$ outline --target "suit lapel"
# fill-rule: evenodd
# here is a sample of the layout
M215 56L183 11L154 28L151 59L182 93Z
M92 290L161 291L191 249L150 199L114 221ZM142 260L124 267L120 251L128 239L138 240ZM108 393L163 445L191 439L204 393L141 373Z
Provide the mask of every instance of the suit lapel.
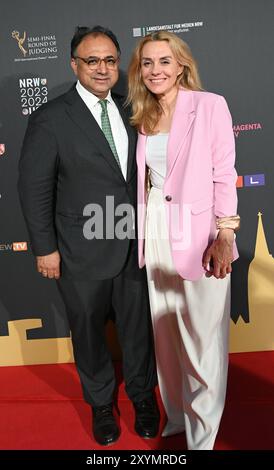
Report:
M130 112L129 108L124 108L121 104L117 97L113 96L113 98L118 109L122 119L128 135L128 151L127 172L127 176L126 180L129 181L135 172L135 165L136 155L135 157L136 149L136 144L137 134L135 130L129 123Z
M179 154L182 147L195 119L195 113L194 108L193 95L192 91L188 90L179 90L176 105L172 121L170 134L169 136L167 153L168 157L167 166L167 177L169 176L174 166Z
M84 132L87 137L92 143L92 145L97 147L99 149L102 156L107 162L119 177L124 181L123 175L114 157L107 141L102 131L94 118L82 99L80 97L77 92L75 88L74 88L68 92L65 98L67 106L67 112L76 125Z

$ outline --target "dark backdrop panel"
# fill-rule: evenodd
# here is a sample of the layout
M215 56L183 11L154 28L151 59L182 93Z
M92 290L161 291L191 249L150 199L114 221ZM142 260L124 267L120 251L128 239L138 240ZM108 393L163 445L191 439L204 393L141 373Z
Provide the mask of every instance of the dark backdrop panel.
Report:
M121 92L126 88L126 69L133 48L139 36L153 27L168 26L188 42L198 62L204 89L225 95L231 110L235 129L237 150L237 168L239 175L264 175L265 184L253 183L256 179L245 178L252 184L239 187L239 212L242 218L242 227L237 237L241 258L234 264L232 316L235 321L240 315L248 322L249 317L247 284L248 280L248 268L254 254L259 210L263 213L263 222L270 254L274 251L273 208L273 133L272 129L273 85L273 0L240 0L234 3L223 0L171 0L167 2L147 0L132 2L125 0L86 0L70 1L15 0L1 3L0 21L0 144L4 142L6 150L0 161L0 335L7 335L7 321L28 318L43 318L44 329L31 332L29 336L43 338L68 336L69 332L62 302L58 295L54 282L42 279L35 271L35 263L30 250L17 252L14 243L28 241L28 236L21 212L16 188L18 159L29 113L44 100L51 99L69 88L75 79L70 67L70 41L76 25L91 25L100 24L110 27L118 36L122 49L121 78L116 89Z

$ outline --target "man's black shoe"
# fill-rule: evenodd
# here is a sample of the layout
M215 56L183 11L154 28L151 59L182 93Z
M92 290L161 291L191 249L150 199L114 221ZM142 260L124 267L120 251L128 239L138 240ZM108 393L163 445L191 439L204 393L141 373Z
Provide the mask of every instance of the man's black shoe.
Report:
M152 397L144 400L133 403L135 410L135 430L137 434L143 438L147 438L147 439L156 437L158 433L159 427L160 416L158 408L156 401Z
M101 445L104 446L110 445L117 441L120 435L120 430L116 422L115 418L113 414L113 407L114 406L111 404L96 407L92 407L93 413L93 432L95 440Z

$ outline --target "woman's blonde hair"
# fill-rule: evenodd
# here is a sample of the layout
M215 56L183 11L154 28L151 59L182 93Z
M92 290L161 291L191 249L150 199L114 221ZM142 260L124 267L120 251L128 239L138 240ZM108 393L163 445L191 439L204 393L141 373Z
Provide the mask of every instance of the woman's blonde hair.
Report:
M131 124L137 127L138 130L148 134L153 134L156 125L162 113L162 109L156 96L149 91L144 84L141 75L141 58L144 45L153 41L164 41L168 42L170 48L175 58L179 64L184 66L183 71L178 77L177 82L178 85L190 90L202 90L201 84L196 63L189 47L183 40L173 33L165 31L159 31L146 35L138 44L133 53L129 67L128 74L128 94L127 103L131 104L133 113L131 119Z

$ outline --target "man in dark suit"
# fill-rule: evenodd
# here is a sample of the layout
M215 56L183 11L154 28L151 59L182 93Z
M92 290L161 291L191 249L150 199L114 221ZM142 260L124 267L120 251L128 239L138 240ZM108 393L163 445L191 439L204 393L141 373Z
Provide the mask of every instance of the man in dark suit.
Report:
M137 267L137 242L134 234L136 198L136 168L135 157L136 135L134 129L129 126L128 112L123 106L123 99L109 92L117 81L120 50L117 39L111 31L99 26L92 28L78 27L71 43L71 66L78 79L77 84L68 92L44 105L31 115L25 137L19 167L19 193L34 252L37 258L37 269L44 277L55 278L66 306L72 337L75 360L83 389L84 398L93 408L93 435L100 445L109 445L116 441L121 433L113 411L113 396L115 385L115 376L111 359L105 340L105 324L113 310L123 354L123 369L127 394L134 404L135 414L135 431L144 438L155 437L158 431L159 415L153 394L156 378L145 273Z

